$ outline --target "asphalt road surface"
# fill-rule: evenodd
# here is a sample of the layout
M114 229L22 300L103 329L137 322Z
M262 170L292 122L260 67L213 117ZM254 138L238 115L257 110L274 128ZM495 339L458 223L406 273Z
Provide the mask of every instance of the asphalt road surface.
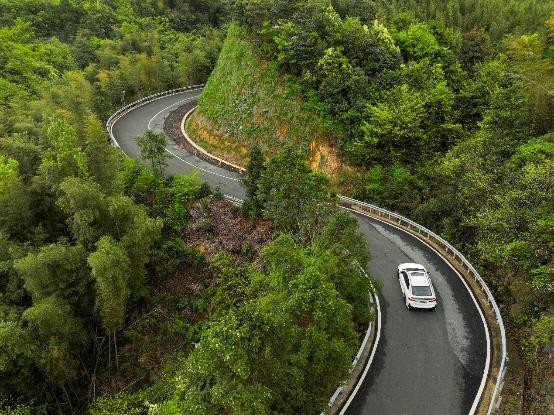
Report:
M483 377L487 353L487 339L484 323L475 302L459 276L438 254L418 239L390 225L357 214L360 231L366 236L371 255L367 268L373 278L380 281L382 286L379 296L382 315L381 336L375 356L367 375L357 394L347 410L347 414L382 415L456 415L469 413ZM139 151L134 139L149 129L161 132L165 118L170 112L183 105L192 107L199 91L186 91L136 108L119 119L113 127L114 136L124 152L131 157L139 158ZM397 265L404 262L422 263L430 273L438 298L437 311L410 311L405 307L396 273ZM166 149L172 155L165 172L172 174L197 170L201 180L208 182L213 188L218 187L226 194L243 199L244 193L238 181L239 175L210 164L186 152L171 142Z

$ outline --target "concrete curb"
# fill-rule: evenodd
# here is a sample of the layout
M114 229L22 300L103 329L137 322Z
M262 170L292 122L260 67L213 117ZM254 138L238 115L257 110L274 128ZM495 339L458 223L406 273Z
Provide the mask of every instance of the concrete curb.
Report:
M185 125L187 121L191 114L195 111L197 107L195 106L185 114L181 122L181 133L185 139L184 144L186 150L205 161L213 164L219 167L225 168L233 172L241 174L246 170L242 167L228 162L209 153L204 149L195 143L189 136L186 131Z

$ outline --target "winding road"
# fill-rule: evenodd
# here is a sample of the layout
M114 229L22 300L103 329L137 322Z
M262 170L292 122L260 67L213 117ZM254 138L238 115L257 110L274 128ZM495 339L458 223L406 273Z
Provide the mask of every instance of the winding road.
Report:
M485 322L475 300L460 276L437 252L420 240L393 225L354 212L357 218L360 230L367 239L371 255L367 268L373 278L383 283L379 296L381 308L381 334L375 355L368 372L356 395L346 410L347 414L395 415L454 415L471 413L486 367L488 349L488 336ZM139 151L134 139L149 129L161 131L166 117L170 112L183 105L193 107L200 89L187 91L161 98L129 111L116 120L112 128L114 138L128 156L139 158ZM396 274L396 267L403 262L422 263L430 273L438 296L438 306L435 312L408 311L404 305ZM173 142L166 149L171 155L166 172L172 174L197 170L201 180L208 182L212 188L219 187L223 193L242 199L245 194L239 183L239 175L210 164L188 153Z

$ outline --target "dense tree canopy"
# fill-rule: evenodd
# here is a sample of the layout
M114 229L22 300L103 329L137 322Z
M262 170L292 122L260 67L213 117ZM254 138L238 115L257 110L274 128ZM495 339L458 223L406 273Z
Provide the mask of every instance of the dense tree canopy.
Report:
M169 181L156 177L144 167L127 163L120 151L109 146L102 122L117 106L150 92L205 81L217 57L222 37L219 27L227 18L226 4L218 2L137 2L129 0L101 1L28 1L0 1L0 338L0 406L11 414L20 403L32 406L21 411L42 412L81 413L97 394L96 387L114 371L108 356L115 352L115 362L119 364L117 346L129 315L135 313L149 295L147 286L153 276L149 263L156 254L162 230L171 233L174 220L183 227L188 219L186 206L201 194L195 178ZM149 178L158 197L145 200L137 197L145 187L132 178L135 171L140 178ZM171 211L178 208L181 216L170 216ZM187 19L179 17L186 9Z

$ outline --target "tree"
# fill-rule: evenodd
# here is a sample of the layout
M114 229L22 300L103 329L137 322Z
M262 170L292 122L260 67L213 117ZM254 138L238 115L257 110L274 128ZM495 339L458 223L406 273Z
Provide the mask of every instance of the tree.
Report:
M484 62L492 58L494 51L491 43L489 34L482 28L474 28L464 33L462 47L460 51L460 61L467 70L471 70L477 63Z
M214 316L219 316L225 314L229 309L237 308L242 304L252 298L251 280L255 271L250 264L241 264L229 253L225 251L221 251L212 257L210 264L210 268L216 272L218 276L218 284L210 303L210 309Z
M370 168L364 176L364 188L362 192L364 198L380 206L389 207L393 208L401 213L409 214L413 208L414 204L418 203L421 197L418 193L420 187L415 174L410 171L407 167L399 163L396 163L391 166L384 167L377 165Z
M170 195L168 205L164 212L164 220L165 224L175 231L179 232L184 228L189 218L189 207L194 198L198 196L202 188L202 184L196 173L186 175L184 174L172 176L169 191Z
M366 74L374 76L385 70L395 69L400 65L401 61L400 51L386 27L376 19L369 25L362 24L358 18L348 17L338 25L335 43L343 48L345 55L353 66L361 68L365 70Z
M352 314L355 325L359 328L365 327L369 318L367 298L369 292L375 292L377 288L375 281L371 281L367 274L362 271L365 267L369 259L369 252L366 239L358 230L358 224L356 218L347 212L340 210L332 216L314 242L310 247L310 255L315 258L322 258L320 265L323 272L327 273L341 297L347 301L352 307Z
M535 135L544 134L551 131L554 127L553 103L554 87L554 59L545 57L545 43L537 33L518 37L509 36L506 40L507 52L511 66L510 76L520 80L525 89L530 109L529 114L532 119L532 125Z
M486 110L490 107L492 96L498 88L506 87L508 83L508 79L505 73L508 71L506 59L499 58L482 63L478 63L473 67L474 76L466 80L457 94L455 102L454 110L460 114L459 117L463 127L468 133L472 133L479 128L478 124L482 119Z
M120 151L114 147L108 144L108 140L106 132L97 118L91 115L86 118L84 125L84 133L85 139L84 150L87 155L90 172L94 181L100 185L105 194L113 194L118 193L121 189L120 177L119 172L122 166L122 155Z
M418 160L432 158L438 153L445 153L462 135L461 125L457 124L452 110L455 94L449 89L441 64L432 63L428 58L403 64L397 71L400 81L395 87L384 93L381 101L367 106L360 129L363 133L363 140L358 140L359 146L353 146L352 153L359 161L371 160L386 164L397 162L408 164ZM366 146L365 154L359 147Z
M154 244L160 237L163 224L162 220L150 218L143 207L135 205L130 199L124 197L120 197L114 200L110 208L112 215L119 220L122 225L120 237L119 241L121 245L125 250L130 261L129 284L131 295L137 298L145 295L144 280L146 273L146 265L150 259L151 251Z
M282 235L265 248L262 257L264 274L259 276L259 271L250 274L250 278L237 278L236 269L231 271L231 277L236 283L233 292L251 294L247 301L235 302L233 307L212 322L176 377L176 396L155 408L161 413L188 413L209 414L227 411L246 414L291 413L317 413L325 407L329 394L348 370L356 341L351 315L352 308L339 294L331 281L326 265L330 260L330 252L322 252L322 258L310 254L309 248L303 248L295 242L291 235ZM221 258L225 268L229 268L229 255Z
M177 382L178 401L168 402L163 406L176 405L180 413L211 414L226 410L247 415L268 414L267 404L271 396L271 390L264 384L265 379L261 378L257 381L253 381L260 367L255 365L256 360L261 364L273 360L276 349L278 333L282 333L282 328L278 326L274 320L260 313L231 312L211 324L210 328L205 331L200 342L188 358ZM263 330L258 330L257 327L267 327ZM266 347L265 358L262 352Z
M263 162L263 155L260 146L256 145L251 149L250 156L250 160L246 168L243 176L241 180L241 184L245 188L246 196L242 206L242 213L255 221L261 214L264 206L258 195L258 183L262 176L265 169Z
M76 357L82 350L87 340L82 321L74 315L70 305L58 297L52 296L37 301L23 313L22 319L28 326L29 332L40 352L39 366L49 381L62 388L69 403L70 399L64 386L66 382L75 378L77 373L78 361Z
M361 18L360 19L363 23L368 24L373 21L374 21L375 17L376 7L374 2L370 0L332 0L331 2L334 8L343 18L349 16Z
M554 204L554 182L552 178L554 173L554 149L552 136L545 136L531 140L519 147L508 163L501 167L503 174L496 189L470 220L476 225L477 248L482 261L490 267L495 278L503 285L509 287L512 305L511 310L516 321L528 321L539 317L538 313L541 307L545 309L553 303L548 287L554 280L552 269L553 232L552 219L552 209L548 208Z
M491 103L489 109L485 112L481 126L481 130L478 132L481 145L477 146L482 152L483 159L486 159L490 163L490 167L494 169L495 164L506 160L513 155L518 146L526 142L531 135L532 131L530 124L530 109L528 105L528 98L523 91L524 85L519 81L515 81L506 87L496 89L491 97Z
M434 59L440 57L444 50L433 34L428 24L422 23L416 23L411 25L407 29L399 31L395 35L395 40L398 45L405 60L418 60L426 58Z
M161 133L155 133L149 130L144 135L137 138L137 142L140 149L142 159L149 162L153 170L157 175L162 176L164 167L167 166L166 160L170 157L165 150L167 142L165 134Z
M41 160L41 155L39 147L33 142L29 138L25 133L20 135L13 135L9 137L0 138L0 152L6 156L17 161L19 174L24 182L28 182L35 173Z
M138 295L143 288L143 280L145 273L145 264L149 261L151 245L159 238L162 226L162 219L153 219L148 216L144 207L136 204L128 197L119 195L105 196L98 185L92 182L76 178L69 178L60 185L63 194L58 201L58 205L69 215L68 223L75 239L88 250L93 250L96 243L102 236L110 236L115 240L120 242L126 251L130 261L132 279L130 279L131 293Z
M325 50L322 57L317 61L317 65L315 69L316 77L316 86L321 99L325 102L331 105L332 112L342 115L350 111L358 105L366 103L366 93L368 89L368 79L363 70L356 66L352 65L348 58L343 53L342 48L331 47Z
M304 153L287 145L280 154L270 159L259 181L258 198L265 203L266 209L265 214L273 223L278 230L295 234L303 241L311 241L328 219L330 213L336 205L336 198L330 188L328 178L319 172L312 172L304 160Z
M33 29L29 21L17 19L10 25L4 25L0 30L0 42L2 46L3 59L0 65L0 78L4 78L11 84L19 85L28 91L36 92L39 88L42 81L49 77L72 68L74 64L69 45L61 43L56 37L46 41L40 41L34 38Z
M60 184L59 188L62 194L58 200L57 204L67 216L67 223L74 239L88 250L92 249L94 245L101 235L110 231L111 224L107 212L107 206L108 202L99 185L89 180L84 180L79 178L71 177Z
M369 149L374 148L379 150L377 158L384 159L407 161L413 159L413 153L419 154L421 145L426 136L422 123L425 116L424 103L416 92L407 85L403 84L396 87L387 93L385 101L367 107L367 119L362 124L361 129L364 134L362 145ZM375 152L366 150L353 155L362 160Z
M32 221L33 217L31 207L29 194L22 182L19 176L19 164L16 160L5 157L0 154L0 230L6 231L9 235L25 239L29 235L32 229Z
M24 397L29 397L40 396L44 391L44 386L36 378L41 376L36 366L38 351L36 346L33 342L28 332L22 328L15 321L6 321L2 320L0 323L0 398L3 400L13 399L14 395Z
M386 70L393 70L397 68L402 61L399 47L395 43L389 31L382 23L375 19L369 28L370 41L369 39L369 55L366 61L365 68L367 73L374 75Z
M552 12L552 0L450 0L434 1L396 0L375 0L375 5L378 13L387 16L393 16L404 10L422 20L430 21L437 20L444 21L448 26L456 28L463 32L470 30L475 27L484 27L489 29L491 36L495 41L501 39L504 35L514 32L518 34L533 32L540 30L540 26Z
M24 251L23 246L9 239L5 233L0 232L0 310L3 304L9 310L9 306L20 306L26 303L28 299L28 294L24 287L23 281L13 267L13 261L18 258L24 255ZM11 312L4 311L5 316Z
M260 257L267 270L267 274L266 279L271 286L276 287L287 286L303 269L307 260L305 251L301 250L291 234L281 234L270 243L262 249Z
M102 323L108 333L109 337L113 337L117 368L119 369L116 332L122 328L126 315L127 302L129 297L129 288L128 283L130 268L130 262L124 249L110 237L102 237L97 243L97 250L88 256L88 263L92 271L92 276L96 282L96 304L99 309ZM111 350L111 341L109 347Z
M90 292L88 288L90 281L90 274L86 266L86 253L82 246L72 246L61 243L42 246L36 253L32 252L14 262L14 267L24 281L27 289L35 302L52 296L56 296L61 299L65 299L67 303L79 307L80 311L87 310L90 306Z
M39 173L44 176L46 183L51 186L55 186L68 177L85 177L88 173L87 156L78 145L77 135L74 127L59 116L53 116L49 121L47 130L48 148L43 154L42 163L39 168Z
M319 265L327 262L327 258L311 256L305 268L289 285L290 297L284 306L291 315L296 325L302 328L300 335L295 339L298 343L293 349L299 350L294 356L296 369L304 374L303 379L297 384L288 384L283 377L275 388L280 396L294 396L294 389L301 388L305 391L297 400L297 402L280 400L283 409L275 412L290 413L316 413L326 406L328 393L334 389L334 382L345 377L351 364L352 351L356 348L356 336L352 319L352 307L339 294L330 280L327 267Z
M16 160L5 157L0 154L0 175L1 179L0 184L0 192L4 191L13 184L19 180L18 173L18 163Z

